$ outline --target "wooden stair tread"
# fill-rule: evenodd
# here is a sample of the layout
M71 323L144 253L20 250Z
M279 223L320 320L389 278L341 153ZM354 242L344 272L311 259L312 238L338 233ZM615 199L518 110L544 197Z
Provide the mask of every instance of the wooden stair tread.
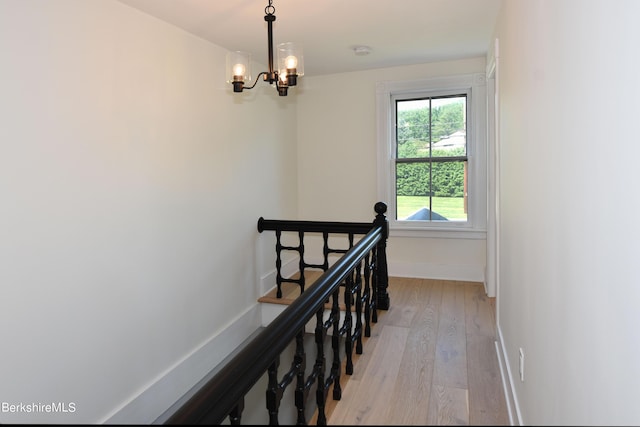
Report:
M277 287L275 287L262 297L258 298L258 302L265 303L285 305L289 305L300 296L300 286L296 283L288 282L281 283L282 295L281 299L277 297ZM305 290L309 289L314 285L316 280L322 275L323 271L307 270L305 273L306 284L305 285ZM345 311L346 307L344 303L340 303L339 307L341 311ZM325 309L332 309L332 305L330 302L325 304ZM351 307L351 311L355 312L355 301ZM292 277L296 278L299 273ZM343 300L342 294L340 300Z

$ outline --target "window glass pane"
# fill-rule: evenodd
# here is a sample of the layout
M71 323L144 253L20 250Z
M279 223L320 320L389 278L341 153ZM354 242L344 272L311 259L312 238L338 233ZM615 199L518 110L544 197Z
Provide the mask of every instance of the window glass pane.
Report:
M433 139L432 150L432 157L441 157L466 156L466 96L455 96L451 97L435 98L431 102L432 132Z
M396 101L396 134L397 158L422 158L430 156L429 150L430 138L430 98L422 99L402 100Z
M441 162L432 164L432 211L436 212L448 221L467 221L467 193L466 189L467 167L467 161L452 161L450 162Z
M432 163L427 162L411 163L397 163L396 168L396 219L411 221L415 220L428 221L467 221L467 192L466 188L467 170L467 161L448 161Z
M401 220L409 219L412 215L417 214L424 206L429 207L430 185L430 164L426 162L418 163L398 163L396 166L396 206L397 208L396 219Z

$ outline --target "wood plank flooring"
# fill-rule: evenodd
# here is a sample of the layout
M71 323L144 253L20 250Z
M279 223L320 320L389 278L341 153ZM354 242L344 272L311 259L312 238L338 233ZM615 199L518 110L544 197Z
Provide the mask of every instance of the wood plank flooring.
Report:
M495 347L495 324L494 301L486 296L481 283L391 277L388 291L391 299L391 310L379 312L378 323L372 327L372 337L365 339L363 355L354 355L354 375L344 375L341 381L343 388L342 401L329 400L327 408L328 425L508 425L509 422ZM309 424L316 424L315 414Z

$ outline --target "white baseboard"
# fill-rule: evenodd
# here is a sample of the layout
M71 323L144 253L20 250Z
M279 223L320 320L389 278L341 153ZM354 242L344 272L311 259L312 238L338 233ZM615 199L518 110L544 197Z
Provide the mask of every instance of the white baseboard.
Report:
M502 378L503 386L508 412L510 423L510 425L524 425L521 415L514 383L514 379L509 365L507 361L509 360L502 336L500 327L498 325L497 330L496 350Z
M163 373L140 393L107 416L98 424L151 424L159 417L175 402L186 393L211 370L226 357L261 325L261 312L260 305L256 303L233 320L223 330L212 337L204 344Z
M398 261L388 261L388 272L389 276L401 277L424 278L448 280L471 281L485 283L484 265L439 264L419 263L413 263Z

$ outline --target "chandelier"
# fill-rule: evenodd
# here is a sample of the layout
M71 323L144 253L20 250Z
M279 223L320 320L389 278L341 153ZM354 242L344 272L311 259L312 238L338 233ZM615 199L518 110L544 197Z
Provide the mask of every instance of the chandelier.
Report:
M286 96L289 87L297 85L297 78L304 75L302 48L299 44L289 42L277 44L277 68L274 67L273 36L272 26L276 19L274 6L270 0L265 8L265 15L264 19L267 23L268 45L268 71L260 72L251 86L245 86L251 83L251 54L239 51L229 52L227 56L227 83L232 83L234 92L240 92L254 88L259 79L262 75L264 80L270 84L274 84L280 96Z

